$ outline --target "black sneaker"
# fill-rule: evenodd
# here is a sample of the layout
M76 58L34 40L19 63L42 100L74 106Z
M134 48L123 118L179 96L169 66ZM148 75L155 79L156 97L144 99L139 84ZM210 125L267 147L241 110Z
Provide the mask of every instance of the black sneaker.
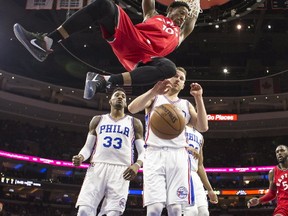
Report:
M34 33L28 31L23 28L20 24L16 23L13 28L14 32L14 33L17 38L24 46L38 61L43 62L51 51L50 49L52 45L53 41L51 38L46 37L45 38L46 34Z
M107 82L103 76L99 74L92 72L88 72L86 76L86 80L85 85L84 94L83 98L86 99L92 99L96 92L106 92L107 89L110 88L111 84L110 82Z

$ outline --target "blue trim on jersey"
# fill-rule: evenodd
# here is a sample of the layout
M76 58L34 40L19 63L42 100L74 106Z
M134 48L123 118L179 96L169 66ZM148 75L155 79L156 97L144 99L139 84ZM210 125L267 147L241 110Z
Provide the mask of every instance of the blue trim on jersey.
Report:
M195 203L195 195L193 181L191 173L191 166L192 168L191 164L191 160L189 156L188 159L189 177L190 193L190 205L193 205L194 207Z

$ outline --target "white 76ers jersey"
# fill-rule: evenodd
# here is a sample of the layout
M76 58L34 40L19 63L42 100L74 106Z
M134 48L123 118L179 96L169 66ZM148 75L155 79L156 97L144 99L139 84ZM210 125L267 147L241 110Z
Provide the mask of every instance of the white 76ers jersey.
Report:
M188 145L192 147L199 153L201 148L202 148L203 142L203 135L199 132L193 128L191 127L186 126L186 134ZM191 166L191 171L193 171L197 172L198 170L198 159L196 159L192 156L194 155L189 154Z
M99 123L96 128L96 135L97 133L96 143L91 162L101 162L110 164L125 165L130 165L133 163L134 149L134 145L135 135L133 123L133 116L125 115L122 119L116 120L112 119L109 113L101 116Z
M187 100L181 99L174 101L169 100L168 98L163 95L159 95L157 96L156 96L153 104L150 113L146 114L145 119L146 126L145 135L146 142L147 146L159 147L163 147L180 148L188 145L187 144L187 143L185 135L185 128L183 131L179 136L173 139L162 139L156 136L151 129L149 125L149 120L152 115L154 111L155 107L159 106L163 104L172 104L179 108L182 112L185 118L185 123L187 124L190 120L189 103Z

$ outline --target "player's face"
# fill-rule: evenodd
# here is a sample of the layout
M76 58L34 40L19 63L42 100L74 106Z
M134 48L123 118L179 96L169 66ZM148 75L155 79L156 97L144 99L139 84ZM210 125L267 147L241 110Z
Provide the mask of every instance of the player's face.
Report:
M184 6L180 6L182 7L170 8L168 15L168 17L172 19L175 25L179 26L180 27L182 26L188 16L188 12L189 12L187 8Z
M126 94L122 91L115 91L110 100L110 105L116 109L121 109L127 106L126 99Z
M275 151L276 155L276 156L278 163L283 163L287 160L288 156L288 151L286 147L282 145L281 145L277 147Z
M174 89L176 91L181 91L184 87L185 82L186 78L185 74L182 71L178 70L177 69L176 74L174 77L172 77L169 79L172 84L172 88L170 89Z

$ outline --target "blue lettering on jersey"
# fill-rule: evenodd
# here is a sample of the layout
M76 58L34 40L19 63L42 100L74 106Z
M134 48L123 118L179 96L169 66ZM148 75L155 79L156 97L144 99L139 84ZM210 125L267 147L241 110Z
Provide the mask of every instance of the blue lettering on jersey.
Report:
M200 147L202 142L201 140L198 136L192 133L185 133L188 140L189 145L191 146L189 141L196 142ZM194 147L193 144L192 146Z
M128 137L129 137L130 129L128 127L124 127L121 125L116 125L108 124L106 125L102 125L100 126L100 130L99 134L106 133L111 133L122 134Z

